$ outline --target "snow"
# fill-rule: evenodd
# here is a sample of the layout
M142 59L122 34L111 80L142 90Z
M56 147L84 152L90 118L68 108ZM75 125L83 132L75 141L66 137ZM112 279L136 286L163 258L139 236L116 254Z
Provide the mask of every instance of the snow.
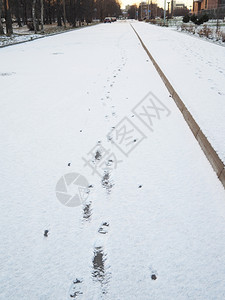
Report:
M175 89L188 109L191 113L210 142L218 153L222 161L225 162L225 129L224 125L225 115L225 108L224 104L225 98L225 48L221 46L187 35L182 34L175 31L160 27L139 22L134 22L134 27L143 40L148 49Z
M0 299L48 299L53 300L71 299L71 294L77 294L76 299L144 299L223 299L225 295L225 252L225 192L222 186L147 56L128 22L117 22L83 29L1 49L0 62L0 77L0 97L1 101L0 118L0 138L2 147L0 159L1 189L1 252ZM55 196L55 186L62 175L75 171L86 177L92 186L87 202L80 206L71 208L62 205ZM92 170L82 161L96 144L108 149L122 160L110 173L109 188L98 175L92 175ZM116 141L113 129L125 116L146 136L127 157L122 154L116 145L109 140L110 136ZM167 109L166 113L160 110L160 119L154 118L153 132L139 120L132 110L151 91ZM160 28L135 24L136 29L145 36L151 29L152 43L156 43ZM213 83L218 77L218 73L210 73ZM216 128L217 118L211 121L212 128ZM186 49L182 40L180 44L180 52ZM181 60L178 55L179 60L173 62L177 69ZM176 33L177 41L182 38L182 34ZM49 230L48 237L43 236L45 229ZM220 60L221 56L213 58L213 63ZM219 95L213 99L220 104ZM157 279L152 281L151 275L156 275ZM104 228L104 235L100 232L105 222ZM196 106L196 114L201 115ZM157 53L155 45L153 56Z
M209 20L209 21L201 25L195 25L195 24L191 22L186 24L181 21L177 25L176 29L180 32L188 34L192 36L193 37L201 38L209 42L215 43L219 45L224 47L225 46L224 42L225 34L225 27L224 29L225 23L223 22L219 22L219 28L217 28L216 20ZM175 25L170 25L173 26Z
M34 40L35 39L43 37L42 35L38 34L24 34L20 35L16 34L13 34L13 35L9 37L7 36L0 36L0 47L6 46L7 45L11 45L13 44L25 42Z
M81 29L79 28L72 28L67 26L66 29L63 27L58 27L56 22L52 24L46 25L44 27L44 33L43 33L34 34L34 32L29 30L29 28L25 25L21 27L20 27L14 23L13 26L13 33L11 36L3 35L0 36L0 48L10 45L12 45L26 42L41 38L47 37L53 35L62 33L66 31L77 30ZM96 21L93 25L97 25ZM4 32L6 32L6 28L4 28Z

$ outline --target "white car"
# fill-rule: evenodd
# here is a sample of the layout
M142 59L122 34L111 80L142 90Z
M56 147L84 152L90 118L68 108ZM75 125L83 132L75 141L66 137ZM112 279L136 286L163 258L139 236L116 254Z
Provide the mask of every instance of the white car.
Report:
M104 22L105 23L111 23L111 18L109 17L105 17Z

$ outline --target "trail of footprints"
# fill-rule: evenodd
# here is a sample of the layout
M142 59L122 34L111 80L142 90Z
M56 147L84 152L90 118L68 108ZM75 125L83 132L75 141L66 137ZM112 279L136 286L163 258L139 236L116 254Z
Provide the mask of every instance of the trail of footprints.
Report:
M107 82L104 86L105 92L104 91L104 96L101 97L101 99L103 106L108 106L109 101L112 101L111 94L111 90L114 86L116 82L117 78L125 66L126 65L127 59L125 56L125 54L123 50L121 53L121 62L118 67L113 70L112 75L112 76L107 77ZM114 105L111 105L110 109L110 113L106 114L105 117L106 121L109 121L111 117L117 117L116 110Z
M103 221L96 232L98 244L93 246L92 269L91 274L92 282L100 286L100 291L101 295L107 294L111 276L110 269L110 265L108 265L108 259L104 244L105 244L105 236L109 233L110 225L108 221ZM122 70L125 65L127 60L123 54L122 57L122 62L119 67L114 70L113 73L112 78L108 77L107 80L107 84L103 87L108 91L105 91L104 95L101 99L103 105L108 107L108 102L112 101L110 89L114 86L117 77ZM83 278L75 278L70 289L69 294L69 299L86 299L86 297L91 295L85 295L85 283ZM106 189L106 193L111 193L112 189L114 185L112 178L111 179L110 167L113 163L113 159L109 159L106 163L105 169L101 179L102 188ZM87 222L91 223L91 219L93 212L92 201L87 199L83 206L82 223ZM104 150L101 144L101 141L98 141L97 145L98 145L97 149L93 156L92 162L97 164L102 159ZM110 117L116 117L116 110L114 105L110 105L111 113L105 116L105 120L109 121ZM152 281L157 279L157 272L151 269L150 268L151 276ZM112 136L110 133L107 137L108 141L112 140ZM91 184L88 188L94 188ZM111 126L112 130L116 127L112 127Z
M110 223L104 220L100 225L96 233L97 237L98 244L93 246L92 270L91 275L92 281L100 285L100 291L102 295L107 294L109 281L110 281L110 271L109 273L110 266L106 266L107 258L107 254L105 250L104 243L104 238L99 240L99 237L107 235L109 231ZM78 299L80 298L85 299L85 287L83 278L75 278L70 289L69 293L69 297L74 299ZM106 164L106 169L102 176L101 183L102 187L106 189L107 193L110 193L113 186L110 173L107 169L113 161L109 160ZM92 212L93 214L92 201L87 199L83 206L82 223L87 222L91 222ZM101 141L98 141L97 145L97 149L93 156L92 163L98 163L102 158L103 154L103 150L101 145ZM93 188L93 186L89 184L89 189Z
M107 258L107 254L105 250L103 245L96 245L93 250L92 267L92 271L91 275L93 282L94 282L100 285L101 293L102 295L107 294L108 290L108 286L110 281L111 274L109 270L111 266L106 266ZM85 299L85 291L84 282L83 278L75 278L70 289L70 290L69 294L70 298L77 299L84 297L83 299ZM109 229L109 223L107 222L102 222L97 232L98 235L105 235L108 233Z

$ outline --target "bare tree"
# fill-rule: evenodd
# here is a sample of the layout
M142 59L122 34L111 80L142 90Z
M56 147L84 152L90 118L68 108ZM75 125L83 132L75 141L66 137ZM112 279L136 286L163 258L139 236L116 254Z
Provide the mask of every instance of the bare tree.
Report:
M61 9L60 0L56 0L56 4L57 16L57 26L61 27L62 26L61 17Z
M2 7L3 5L2 0L0 0L0 35L4 35L4 30L3 25L1 20L2 12Z
M94 2L94 6L97 10L97 18L103 21L105 17L109 16L113 16L118 17L120 14L121 16L120 4L118 0L97 0Z
M33 23L35 35L37 32L37 28L36 13L36 0L33 0L32 5L32 11Z
M41 33L44 33L44 1L42 0L40 0L41 6Z
M18 26L21 27L22 27L21 21L20 10L20 0L13 0L15 1L11 4L15 4L11 7L13 8L14 5L14 7L15 15L17 20Z
M63 4L63 18L64 24L64 28L66 28L66 9L65 0L62 0Z
M12 21L11 12L9 4L9 0L4 0L5 15L6 23L6 31L7 35L11 36L9 35L13 34Z

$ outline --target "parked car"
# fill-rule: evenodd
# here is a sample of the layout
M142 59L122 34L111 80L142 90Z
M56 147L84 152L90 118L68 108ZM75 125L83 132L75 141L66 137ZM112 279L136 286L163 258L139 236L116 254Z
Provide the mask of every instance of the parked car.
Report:
M111 17L111 21L113 22L117 21L117 18L115 17Z
M104 23L111 23L111 18L110 17L106 17L104 20Z

